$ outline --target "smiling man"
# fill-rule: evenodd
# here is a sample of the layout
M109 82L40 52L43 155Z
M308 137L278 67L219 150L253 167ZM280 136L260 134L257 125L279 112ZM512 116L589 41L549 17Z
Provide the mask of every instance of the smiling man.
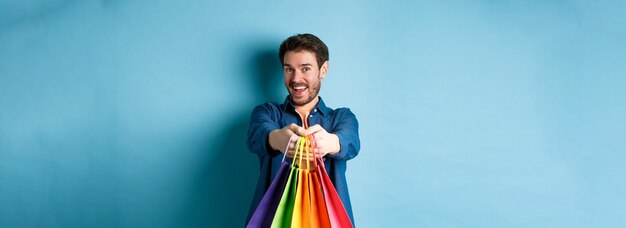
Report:
M281 43L279 50L279 56L283 69L285 86L289 94L282 104L274 102L268 102L255 107L252 112L248 134L247 144L250 151L258 155L260 162L260 176L248 217L248 221L279 170L283 156L293 157L295 148L295 141L290 141L291 135L305 136L314 134L317 144L316 155L323 158L327 172L337 191L353 223L354 222L345 173L347 166L346 162L358 155L360 148L360 142L358 132L358 122L355 115L347 108L332 109L326 106L322 99L318 94L323 80L327 75L329 67L327 46L316 36L309 34L293 35ZM305 120L309 128L303 128ZM289 148L285 153L285 148Z

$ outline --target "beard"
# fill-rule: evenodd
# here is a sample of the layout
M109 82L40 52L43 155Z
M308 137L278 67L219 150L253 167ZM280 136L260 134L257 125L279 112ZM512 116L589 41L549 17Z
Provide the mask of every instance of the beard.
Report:
M310 103L311 102L317 97L321 87L321 80L316 80L318 81L312 84L302 83L296 83L292 80L289 84L288 91L290 95L290 99L293 103L295 105L299 106L303 106ZM308 92L302 97L298 97L297 100L293 94L292 89L292 88L298 86L305 86L306 88L305 92Z

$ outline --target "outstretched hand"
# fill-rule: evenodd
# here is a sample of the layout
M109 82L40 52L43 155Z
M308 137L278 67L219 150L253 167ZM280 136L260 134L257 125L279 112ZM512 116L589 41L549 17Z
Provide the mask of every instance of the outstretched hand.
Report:
M268 138L269 143L272 149L280 151L289 157L293 157L295 153L296 143L297 141L294 136L293 140L292 137L293 135L302 136L306 135L306 131L304 128L292 123L292 124L286 126L280 129L277 129L270 132ZM288 147L287 151L284 150Z
M300 136L307 136L312 135L315 139L315 144L310 146L315 146L315 148L310 148L309 153L310 159L313 159L313 156L322 157L328 154L336 154L340 149L339 139L337 135L329 133L318 124L305 129L293 123L280 129L277 129L270 132L268 137L269 143L272 149L280 151L289 157L294 157L295 153L296 143L297 142L296 137L292 138L293 135ZM286 147L288 151L284 151Z
M318 157L322 157L328 154L334 155L340 151L340 145L338 136L334 134L329 133L323 128L318 124L310 127L306 129L305 134L308 135L312 135L315 139L315 152Z

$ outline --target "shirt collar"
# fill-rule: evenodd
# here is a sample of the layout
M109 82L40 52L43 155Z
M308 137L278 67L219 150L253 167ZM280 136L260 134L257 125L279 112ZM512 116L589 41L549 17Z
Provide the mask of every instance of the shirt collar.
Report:
M326 106L321 96L319 96L319 100L317 105L316 105L312 111L312 112L316 112L316 110L323 115L326 115L332 110ZM295 107L292 103L288 94L283 104L285 108L290 108L288 109L295 112Z

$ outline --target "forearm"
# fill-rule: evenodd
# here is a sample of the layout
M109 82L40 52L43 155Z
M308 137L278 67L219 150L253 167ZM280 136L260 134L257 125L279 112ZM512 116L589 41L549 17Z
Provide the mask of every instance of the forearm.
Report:
M333 154L329 154L328 156L335 159L342 160L349 160L357 156L360 150L360 142L358 130L359 129L359 125L355 115L348 109L341 109L341 118L337 125L335 125L331 134L335 135L338 139L339 144L339 148L337 152Z
M339 148L336 152L327 154L328 157L340 160L349 160L357 156L359 152L360 148L360 141L357 135L352 134L348 133L337 132L331 135L335 135L338 139Z
M279 151L284 150L284 148L280 148L281 143L282 144L285 144L284 141L283 137L280 137L280 129L276 129L271 131L270 131L268 135L268 142L267 144L271 149Z
M278 123L274 120L271 109L268 105L259 105L253 109L250 120L250 126L248 130L247 146L251 152L260 155L260 156L267 155L275 156L276 154L272 148L268 146L269 142L268 139L270 132L274 130L279 129Z
M330 145L330 147L328 153L330 155L335 155L340 152L341 147L339 137L335 134L331 134L333 133L329 134L329 138L330 138L332 142Z
M264 155L268 155L275 156L276 152L269 144L268 138L271 131L276 129L269 127L258 126L260 127L250 127L248 134L249 134L247 142L249 150L255 154Z

